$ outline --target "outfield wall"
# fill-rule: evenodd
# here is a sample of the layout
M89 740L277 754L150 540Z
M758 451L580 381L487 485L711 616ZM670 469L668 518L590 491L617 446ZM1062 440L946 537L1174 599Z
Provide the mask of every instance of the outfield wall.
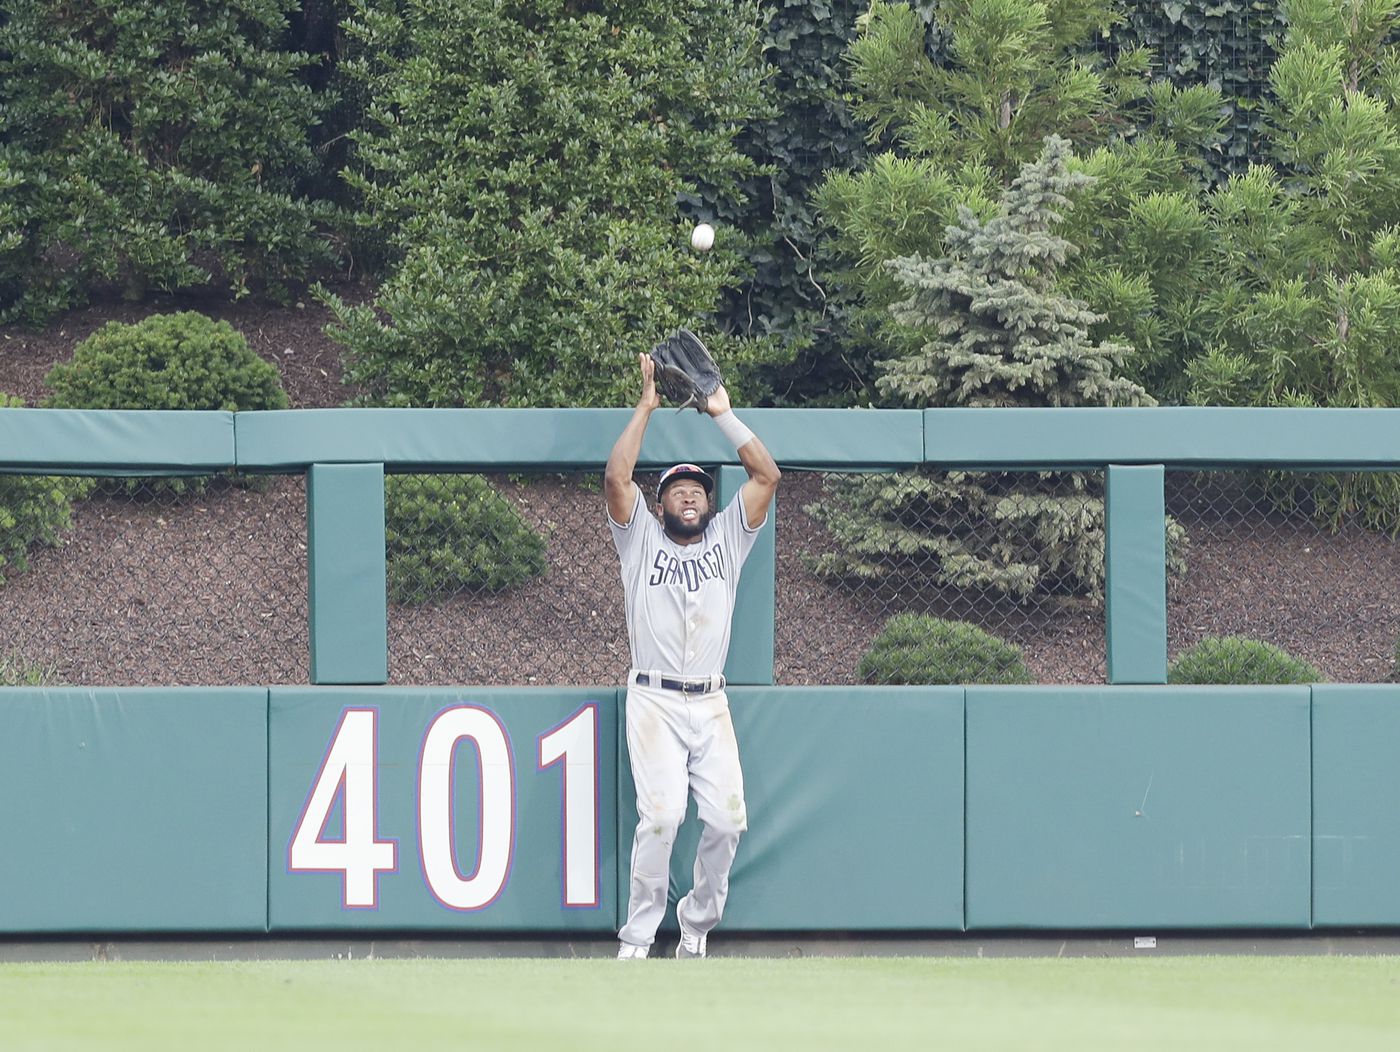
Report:
M1107 687L773 687L773 517L744 574L727 672L753 824L736 858L727 926L730 930L1287 929L1400 926L1400 686L1167 688L1163 472L1204 467L1400 470L1400 410L1067 409L1050 410L744 410L783 468L883 471L916 466L999 470L1100 469L1106 473ZM249 413L106 412L0 409L0 473L197 474L226 469L307 475L310 649L306 687L0 690L0 932L280 932L358 930L611 932L619 925L634 816L617 687L387 689L383 491L385 472L600 469L630 410L326 410ZM743 482L734 450L697 414L659 414L648 431L639 469L692 459L715 467L724 494ZM696 832L693 817L678 842L672 884L687 888Z
M1400 924L1400 770L1392 759L1400 727L1400 686L1232 688L1116 687L731 688L732 708L745 766L751 827L736 858L727 928L736 931L1075 929L1291 929ZM8 933L405 931L609 933L619 927L635 811L616 688L0 689L0 930ZM692 812L675 851L672 887L687 888L697 828Z

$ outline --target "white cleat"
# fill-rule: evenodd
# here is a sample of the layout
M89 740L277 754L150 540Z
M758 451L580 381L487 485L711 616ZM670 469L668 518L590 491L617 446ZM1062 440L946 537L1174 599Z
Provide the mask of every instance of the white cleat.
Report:
M620 941L617 956L617 960L644 959L648 957L649 949L647 946L639 946L630 944Z
M675 955L677 959L693 959L706 957L706 949L707 933L698 933L688 930L682 921L680 941L677 946Z

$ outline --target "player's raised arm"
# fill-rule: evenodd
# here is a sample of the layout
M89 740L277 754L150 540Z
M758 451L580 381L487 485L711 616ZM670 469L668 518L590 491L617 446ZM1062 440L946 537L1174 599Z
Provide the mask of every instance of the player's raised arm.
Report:
M712 416L723 433L735 444L740 461L749 477L741 490L749 529L756 529L764 521L782 474L773 458L762 442L733 412L726 389L721 385L708 397L705 412Z
M642 391L632 417L612 448L605 470L604 486L610 518L620 525L629 525L636 502L636 490L633 474L651 413L661 405L655 382L654 366L649 355L639 353L639 362L642 378Z

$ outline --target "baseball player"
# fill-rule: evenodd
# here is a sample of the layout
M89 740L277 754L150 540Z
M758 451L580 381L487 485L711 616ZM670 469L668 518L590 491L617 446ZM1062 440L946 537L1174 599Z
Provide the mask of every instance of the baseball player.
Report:
M670 855L692 791L703 827L694 867L693 889L676 904L681 934L676 957L705 957L707 933L720 921L728 892L728 879L741 833L747 828L742 774L723 676L739 573L767 516L781 473L763 443L735 416L723 385L706 399L703 409L735 446L749 478L729 505L716 514L712 505L714 483L710 475L694 464L677 464L663 473L658 486L656 517L648 515L645 499L632 477L650 415L661 404L651 355L641 354L642 393L631 419L612 449L604 476L611 531L620 559L631 653L626 704L626 730L639 819L634 838L627 919L619 934L619 959L646 958L666 908Z

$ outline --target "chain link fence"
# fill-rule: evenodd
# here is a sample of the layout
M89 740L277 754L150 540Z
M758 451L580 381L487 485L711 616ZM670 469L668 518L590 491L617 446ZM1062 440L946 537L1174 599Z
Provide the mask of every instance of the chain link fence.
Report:
M1319 519L1318 509L1307 499L1308 477L1243 472L1167 472L1167 510L1189 535L1185 571L1168 580L1168 646L1177 679L1187 680L1186 667L1203 664L1231 682L1255 683L1285 681L1385 682L1393 678L1396 644L1400 628L1400 545L1388 534L1345 521L1338 530Z
M1105 617L1102 599L1102 474L1044 476L931 473L870 475L788 471L778 493L774 680L781 685L980 681L1084 684L1105 683ZM54 526L52 541L15 546L24 515L7 527L0 590L0 683L138 686L308 683L304 480L300 477L186 480L70 480L71 522ZM385 510L391 684L618 684L629 666L623 600L599 474L387 476ZM1400 621L1400 550L1388 534L1351 525L1333 531L1304 500L1286 508L1259 472L1170 472L1166 477L1174 572L1168 578L1169 653L1174 663L1220 640L1236 641L1208 657L1233 682L1271 682L1305 662L1303 681L1380 682L1391 680ZM31 507L46 481L0 475L0 508ZM656 476L638 476L649 495Z
M390 683L398 684L592 685L622 683L630 663L624 608L616 556L608 530L600 472L541 475L402 475L386 477L386 567L388 578Z
M222 476L178 479L39 479L0 475L0 507L11 508L10 556L0 571L0 683L34 685L214 685L306 683L309 677L304 484L302 477L242 478ZM56 501L37 511L44 493L63 492L71 510L66 515ZM37 539L21 546L19 532ZM29 512L15 517L17 505Z
M1103 559L1102 472L1076 478L921 472L880 475L788 472L779 495L775 646L775 679L780 684L980 682L1104 683L1105 625L1100 583Z

